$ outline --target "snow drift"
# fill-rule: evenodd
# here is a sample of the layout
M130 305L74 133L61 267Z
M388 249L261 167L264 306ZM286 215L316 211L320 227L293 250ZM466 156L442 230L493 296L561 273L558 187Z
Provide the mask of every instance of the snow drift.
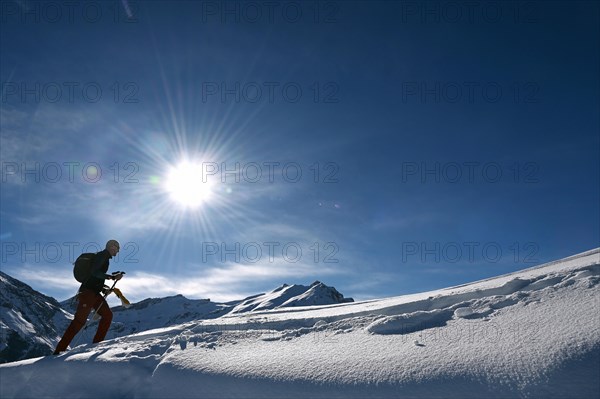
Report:
M522 271L465 285L414 295L319 307L307 306L228 314L211 320L198 320L118 338L95 345L83 345L59 356L33 359L0 365L0 394L1 398L24 397L89 398L106 397L166 398L171 397L243 398L368 397L498 397L598 397L600 393L600 248L571 257Z

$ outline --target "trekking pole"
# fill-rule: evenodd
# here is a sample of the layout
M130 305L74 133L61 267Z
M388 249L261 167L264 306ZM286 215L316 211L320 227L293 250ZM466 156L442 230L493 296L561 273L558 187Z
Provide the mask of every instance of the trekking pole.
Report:
M84 331L87 327L90 319L91 320L92 320L106 301L107 296L111 293L115 286L118 280L115 280L113 284L106 292L102 297L103 299L100 305L95 309L93 314L89 320L86 320L86 322L83 328Z

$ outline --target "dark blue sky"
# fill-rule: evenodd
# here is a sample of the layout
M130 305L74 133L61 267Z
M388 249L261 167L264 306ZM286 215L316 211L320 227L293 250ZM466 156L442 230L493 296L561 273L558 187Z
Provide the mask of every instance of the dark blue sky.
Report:
M315 2L91 1L82 3L1 1L2 172L1 209L2 270L61 300L78 288L70 274L69 262L89 244L117 238L124 248L112 268L129 271L122 287L135 299L179 293L195 298L232 299L292 283L308 284L318 279L355 298L389 296L444 287L517 270L593 248L599 243L599 7L597 2ZM220 173L223 168L234 169L238 164L238 178ZM209 184L202 183L202 164Z

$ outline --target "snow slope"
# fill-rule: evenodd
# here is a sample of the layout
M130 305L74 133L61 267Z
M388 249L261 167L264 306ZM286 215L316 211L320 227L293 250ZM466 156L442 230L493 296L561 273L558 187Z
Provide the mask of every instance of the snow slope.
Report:
M189 299L181 295L162 298L151 298L132 304L128 309L121 306L113 307L113 322L107 335L108 339L114 338L156 328L160 328L200 319L213 319L229 313L238 313L304 305L321 305L352 302L353 298L346 298L334 288L317 281L309 286L285 284L269 292L251 296L241 300L224 303L218 303L212 302L208 299ZM73 313L77 308L72 306L71 301L67 300L62 303L64 309ZM86 335L92 335L96 328L96 322L91 322Z
M328 286L318 281L316 281L309 286L299 285L289 285L285 284L268 293L256 295L241 301L231 310L231 313L239 313L288 307L320 305L353 302L353 298L346 298L334 288Z
M118 338L95 345L83 345L59 356L33 359L0 365L0 394L1 398L22 397L91 398L106 397L166 398L171 397L217 398L394 397L426 397L475 398L539 397L598 398L600 394L600 248L523 271L464 285L413 295L320 307L308 306L229 314L216 319L195 321Z
M306 304L319 305L349 302L352 298L345 298L335 289L317 281L309 286L299 285L284 285L270 292L255 295L241 300L224 303L215 303L207 299L188 299L182 295L160 298L149 298L134 304L127 308L121 306L113 307L113 320L106 339L110 339L151 329L165 327L195 320L216 318L233 311L240 312L244 306L246 311L261 310ZM76 311L77 302L75 296L60 303L54 299L38 292L20 281L0 272L0 363L26 359L51 354ZM71 343L75 345L91 341L97 327L97 321L89 320L87 329L82 329Z
M222 304L214 303L207 299L199 300L192 300L180 295L170 297L146 299L137 303L132 304L130 308L124 308L120 306L113 308L113 321L107 337L109 339L151 329L173 325L194 320L218 317L231 308ZM94 331L97 327L93 325L90 330Z
M59 337L70 321L73 316L64 311L56 300L40 293L20 281L15 279L4 273L0 272L0 363L51 354Z

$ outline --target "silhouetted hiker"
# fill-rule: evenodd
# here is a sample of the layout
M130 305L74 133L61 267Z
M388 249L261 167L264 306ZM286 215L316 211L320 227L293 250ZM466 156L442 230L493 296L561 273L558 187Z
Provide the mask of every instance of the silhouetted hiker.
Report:
M91 275L81 285L78 292L78 304L74 319L70 324L56 348L54 354L58 354L66 349L75 336L86 323L89 313L94 309L101 318L98 328L93 340L94 343L101 342L104 338L111 324L112 318L112 312L101 293L104 288L104 283L106 279L119 280L123 277L121 272L113 275L106 274L109 267L109 260L119 252L120 246L116 240L109 240L106 244L105 249L95 254L91 260Z

